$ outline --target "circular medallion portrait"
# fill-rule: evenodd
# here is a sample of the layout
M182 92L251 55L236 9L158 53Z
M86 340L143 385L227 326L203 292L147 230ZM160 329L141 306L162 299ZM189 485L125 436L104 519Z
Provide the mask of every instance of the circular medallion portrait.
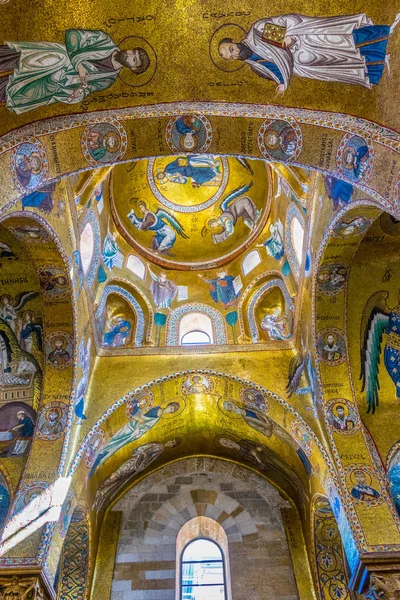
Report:
M89 511L88 506L85 501L81 501L76 505L71 518L71 523L80 523L87 519Z
M342 139L339 145L336 159L339 173L351 182L355 183L361 180L367 181L371 174L373 165L374 153L372 145L366 139L359 136L348 133Z
M268 412L270 407L269 400L263 392L252 387L246 386L242 386L239 392L240 398L245 406L256 409L263 412Z
M69 279L66 273L61 269L53 266L47 267L38 267L40 285L43 293L46 297L59 299L68 295L70 290L69 285Z
M214 383L212 379L204 375L199 373L195 373L187 377L182 383L181 388L182 393L187 394L206 394L211 393L214 388Z
M313 507L314 512L323 517L328 517L333 516L333 513L329 500L323 496L318 495L315 500Z
M193 213L203 211L218 201L224 193L228 181L229 173L228 161L225 157L202 155L188 155L186 156L153 158L148 161L148 179L150 187L154 195L166 208L184 213ZM181 197L183 202L178 202Z
M19 145L13 150L11 162L11 166L15 183L21 191L26 193L26 190L35 190L46 180L48 171L48 161L45 149L39 140L35 138L29 138L29 140Z
M348 269L346 265L339 263L326 263L320 266L316 279L317 283L318 291L325 295L335 295L341 292L345 288L348 273Z
M70 334L62 331L56 331L46 336L45 341L46 354L47 362L56 369L63 369L67 367L71 364L73 353L73 339Z
M133 419L139 414L146 412L151 409L154 403L154 397L153 393L149 390L143 390L143 391L130 395L128 399L126 407L126 414L128 419Z
M317 352L320 360L326 364L332 366L341 365L346 359L347 354L346 349L346 340L343 332L335 328L330 328L319 331L317 342Z
M339 398L331 400L327 406L328 421L335 433L346 434L351 434L359 429L359 421L356 408L347 400Z
M350 217L346 217L342 219L334 226L333 233L335 237L345 238L355 236L359 236L364 234L368 230L372 223L371 219L361 216L352 218Z
M98 429L91 437L85 449L84 458L86 466L90 469L92 467L97 456L105 446L107 439L106 432L102 429Z
M49 490L50 484L45 482L33 482L25 486L18 492L12 510L12 515L20 515L25 507L30 506L29 514L39 514L43 512L41 508L45 506L46 502L50 503L51 497L51 493L47 493L46 490ZM25 517L30 521L29 520L29 516Z
M170 149L174 152L195 153L206 152L212 141L212 130L210 122L206 117L197 115L184 115L172 118L167 125L165 134L167 143Z
M260 151L265 158L283 162L296 160L302 149L302 136L300 127L293 117L287 120L265 120L258 133L258 143Z
M60 515L58 523L58 527L59 533L61 538L64 539L66 535L74 509L74 496L73 492L69 489L65 498L64 502L62 506Z
M295 417L290 423L290 431L292 435L306 455L309 457L312 455L313 449L313 445L308 431L304 424Z
M368 465L362 464L352 464L344 467L344 472L346 479L347 486L351 495L356 503L366 506L377 506L383 503L384 499L380 492L380 486L372 468Z
M37 437L44 440L55 440L63 436L66 430L68 417L68 408L63 402L52 402L51 404L47 404L39 413L38 417L37 432Z
M93 166L119 161L124 157L127 147L127 135L122 125L114 119L109 122L102 122L87 126L81 139L82 150L85 157L89 164Z

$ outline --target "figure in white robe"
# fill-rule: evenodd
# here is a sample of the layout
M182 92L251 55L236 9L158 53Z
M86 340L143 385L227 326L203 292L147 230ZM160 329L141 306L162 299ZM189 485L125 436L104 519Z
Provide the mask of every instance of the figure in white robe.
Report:
M276 82L278 95L284 93L294 75L310 79L359 85L368 88L379 83L387 60L386 51L388 39L400 20L399 12L392 26L376 25L364 14L327 17L311 17L293 13L259 20L253 24L245 38L239 43L227 37L219 42L218 50L221 57L228 60L244 60L259 76Z

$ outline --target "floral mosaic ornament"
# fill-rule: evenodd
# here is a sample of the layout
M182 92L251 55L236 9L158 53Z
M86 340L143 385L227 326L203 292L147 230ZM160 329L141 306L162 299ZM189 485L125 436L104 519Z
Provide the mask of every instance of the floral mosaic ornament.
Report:
M325 295L333 296L343 291L346 284L348 273L348 268L345 264L339 263L325 263L320 266L316 279L318 291L322 294Z
M288 116L286 120L281 119L273 120L265 120L261 126L258 135L258 142L259 148L263 156L268 159L283 162L295 161L300 154L302 149L302 137L301 128L293 117Z
M361 464L352 464L344 466L344 472L346 479L346 483L352 497L356 504L371 507L380 505L385 501L380 491L380 485L371 466L359 463Z
M360 423L356 407L348 400L340 398L334 398L328 403L326 408L328 417L328 421L334 433L348 435L358 431L360 427Z
M11 166L14 181L19 190L23 193L37 189L47 179L48 169L48 158L44 147L38 139L33 137L29 137L22 143L15 148L12 153Z
M71 364L73 353L73 338L69 333L62 331L55 331L45 337L45 351L47 363L56 369L65 369Z
M52 441L58 439L63 436L66 431L68 419L68 415L67 406L61 402L52 402L41 409L38 416L37 427L37 437L44 440L50 440Z
M185 114L181 116L172 118L168 123L166 128L165 135L168 146L172 152L183 152L187 153L196 152L206 152L210 145L212 140L212 128L210 123L206 116Z
M81 142L83 154L90 165L97 166L100 164L108 164L122 160L125 154L127 147L127 134L120 122L114 119L109 119L109 121L99 122L93 125L87 126L82 136Z
M319 359L326 364L332 366L336 366L341 364L346 360L347 354L345 333L335 328L328 328L319 331L316 348Z
M68 296L70 292L69 279L64 270L53 266L41 266L38 270L40 284L42 292L45 296L54 299L60 299Z
M338 170L340 174L352 183L356 183L361 180L367 181L372 173L374 157L374 152L372 143L369 138L348 133L342 139L338 147L336 159Z

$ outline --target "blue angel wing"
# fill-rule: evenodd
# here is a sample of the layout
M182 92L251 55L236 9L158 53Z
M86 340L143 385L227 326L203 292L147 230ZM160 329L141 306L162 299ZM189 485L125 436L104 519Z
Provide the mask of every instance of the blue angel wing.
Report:
M242 157L235 157L236 159L241 165L242 166L253 175L254 175L254 172L249 162L246 158Z
M225 211L235 198L245 194L252 186L254 182L251 182L247 185L239 187L234 190L224 198L220 205L221 211Z
M185 239L189 239L189 236L187 236L183 227L177 220L176 218L164 209L157 209L156 213L155 213L157 217L165 222L173 228L177 233L179 235Z
M386 331L389 323L389 308L387 307L386 300L389 294L387 291L381 290L372 295L368 301L364 309L361 325L361 366L360 379L362 382L361 392L366 391L367 413L374 413L379 403L379 370L381 349L383 333Z
M300 382L305 366L305 358L302 353L299 352L296 356L291 359L289 367L288 380L286 391L289 398L297 392Z

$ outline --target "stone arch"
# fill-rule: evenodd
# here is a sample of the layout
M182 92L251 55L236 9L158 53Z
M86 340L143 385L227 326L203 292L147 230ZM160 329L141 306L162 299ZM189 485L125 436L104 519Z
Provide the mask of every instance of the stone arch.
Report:
M211 130L219 128L220 134L217 144L211 137L206 153L243 155L240 139L230 134L230 129L237 118L253 123L253 138L246 155L252 158L263 158L274 163L274 157L266 150L263 137L268 124L275 120L284 120L298 131L299 141L295 159L287 163L291 165L317 170L332 176L346 179L340 161L342 145L353 135L361 136L370 150L368 173L356 182L349 182L373 197L384 209L399 215L400 210L396 203L398 196L398 173L393 177L391 170L400 146L400 135L392 130L365 119L344 114L294 108L241 104L213 103L192 103L182 102L178 107L175 103L133 107L108 111L107 119L115 124L128 140L125 128L130 129L135 126L154 129L156 135L143 135L146 147L136 147L134 152L131 144L127 144L125 153L119 162L159 154L159 146L149 147L148 140L158 138L158 125L160 121L166 126L171 117L189 114L202 115L210 121ZM51 153L52 142L56 147L60 135L69 146L68 167L61 153L58 163L49 167L48 180L53 181L68 173L86 170L90 165L81 150L86 125L104 122L104 114L101 110L88 113L65 115L43 120L36 124L24 126L0 138L0 152L12 154L17 146L29 138L31 143L41 143L45 152ZM3 203L7 204L21 197L21 192L11 170L5 174ZM321 148L326 149L329 145L329 152L321 158ZM380 165L379 173L373 168L374 163ZM76 136L76 128L80 135Z
M214 343L220 345L228 343L228 337L226 324L220 312L216 309L205 304L199 303L188 303L170 312L167 318L166 329L166 346L178 346L180 342L179 335L179 325L182 318L191 313L203 313L211 319L213 328L213 337Z

